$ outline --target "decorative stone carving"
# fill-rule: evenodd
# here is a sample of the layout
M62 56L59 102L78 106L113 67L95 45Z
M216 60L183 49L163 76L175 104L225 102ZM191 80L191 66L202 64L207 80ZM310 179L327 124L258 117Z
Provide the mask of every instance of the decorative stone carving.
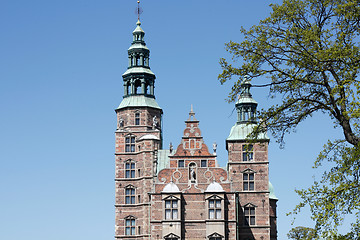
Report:
M118 121L118 124L117 129L122 129L124 126L124 120L121 116Z
M156 116L154 116L153 119L152 128L155 129L156 129L158 125L158 121Z
M217 143L215 141L213 144L213 149L214 153L216 153L217 147Z

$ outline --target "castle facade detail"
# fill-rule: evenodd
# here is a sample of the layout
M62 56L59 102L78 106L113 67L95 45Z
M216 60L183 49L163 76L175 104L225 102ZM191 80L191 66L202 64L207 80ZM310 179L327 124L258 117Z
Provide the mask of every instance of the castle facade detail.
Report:
M276 214L277 199L269 180L268 137L265 132L258 135L256 142L248 142L248 137L257 123L256 118L257 103L250 94L251 83L246 76L241 85L242 90L236 103L237 119L225 143L228 154L227 167L219 167L216 157L216 143L210 151L204 141L193 108L189 113L180 143L175 149L170 145L169 149L163 149L162 122L162 111L155 98L155 74L151 71L149 60L150 52L144 41L144 33L139 20L133 34L133 40L128 52L129 65L123 76L124 90L123 99L116 110L117 124L115 135L116 142L115 153L115 239L168 240L205 240L273 240L277 239Z

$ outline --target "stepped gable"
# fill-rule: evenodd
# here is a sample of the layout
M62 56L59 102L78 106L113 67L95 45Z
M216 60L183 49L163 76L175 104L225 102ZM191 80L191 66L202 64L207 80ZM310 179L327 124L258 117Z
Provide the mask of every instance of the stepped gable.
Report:
M190 156L209 157L213 157L214 155L210 153L207 146L204 142L199 125L199 121L195 118L195 114L192 107L191 106L191 110L189 114L189 119L185 121L186 127L184 131L184 132L181 143L179 144L173 157L186 157Z

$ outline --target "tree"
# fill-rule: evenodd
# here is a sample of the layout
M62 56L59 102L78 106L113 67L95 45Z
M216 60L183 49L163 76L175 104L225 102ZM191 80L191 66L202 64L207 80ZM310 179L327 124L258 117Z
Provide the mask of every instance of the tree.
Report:
M315 229L301 226L293 228L292 228L287 235L288 239L301 240L311 240L315 239L316 235L316 233Z
M292 228L287 235L288 239L301 240L311 240L316 239L317 235L316 230L312 228L300 226L298 227ZM354 239L355 240L359 240L359 238L355 238L355 237L354 233L348 233L344 235L338 234L332 234L334 235L328 237L329 240L350 240Z
M282 146L284 142L284 136L292 131L303 121L318 112L323 113L333 120L334 127L340 128L343 133L342 139L330 139L316 160L313 167L318 168L326 161L332 163L330 171L325 171L320 181L315 181L313 185L307 189L297 191L302 200L292 213L297 214L307 204L310 208L311 216L315 223L315 229L325 237L335 233L337 228L342 222L345 215L352 215L356 217L351 226L356 238L359 236L360 219L360 188L359 184L360 168L360 104L359 100L360 86L359 72L360 66L360 4L358 0L284 0L281 5L274 4L270 5L272 9L270 16L248 30L240 28L245 40L239 43L231 41L226 44L227 51L231 54L234 63L230 63L225 59L220 59L220 63L223 70L219 77L220 82L223 83L237 77L228 98L229 101L234 101L240 90L241 76L248 75L253 78L265 79L263 83L252 86L257 87L269 87L269 96L273 98L280 97L281 103L262 110L258 113L259 125L253 132L252 137L267 128Z

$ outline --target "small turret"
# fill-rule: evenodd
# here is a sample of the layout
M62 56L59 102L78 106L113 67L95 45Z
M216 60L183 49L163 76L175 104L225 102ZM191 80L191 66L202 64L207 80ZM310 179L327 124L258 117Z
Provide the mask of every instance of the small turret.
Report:
M256 111L258 103L253 99L250 91L251 85L250 81L249 76L246 75L243 80L241 84L241 91L238 99L235 105L237 112L237 121L232 128L230 133L226 141L237 140L244 140L248 139L254 128L257 124ZM265 131L258 135L257 139L262 140L270 140Z

